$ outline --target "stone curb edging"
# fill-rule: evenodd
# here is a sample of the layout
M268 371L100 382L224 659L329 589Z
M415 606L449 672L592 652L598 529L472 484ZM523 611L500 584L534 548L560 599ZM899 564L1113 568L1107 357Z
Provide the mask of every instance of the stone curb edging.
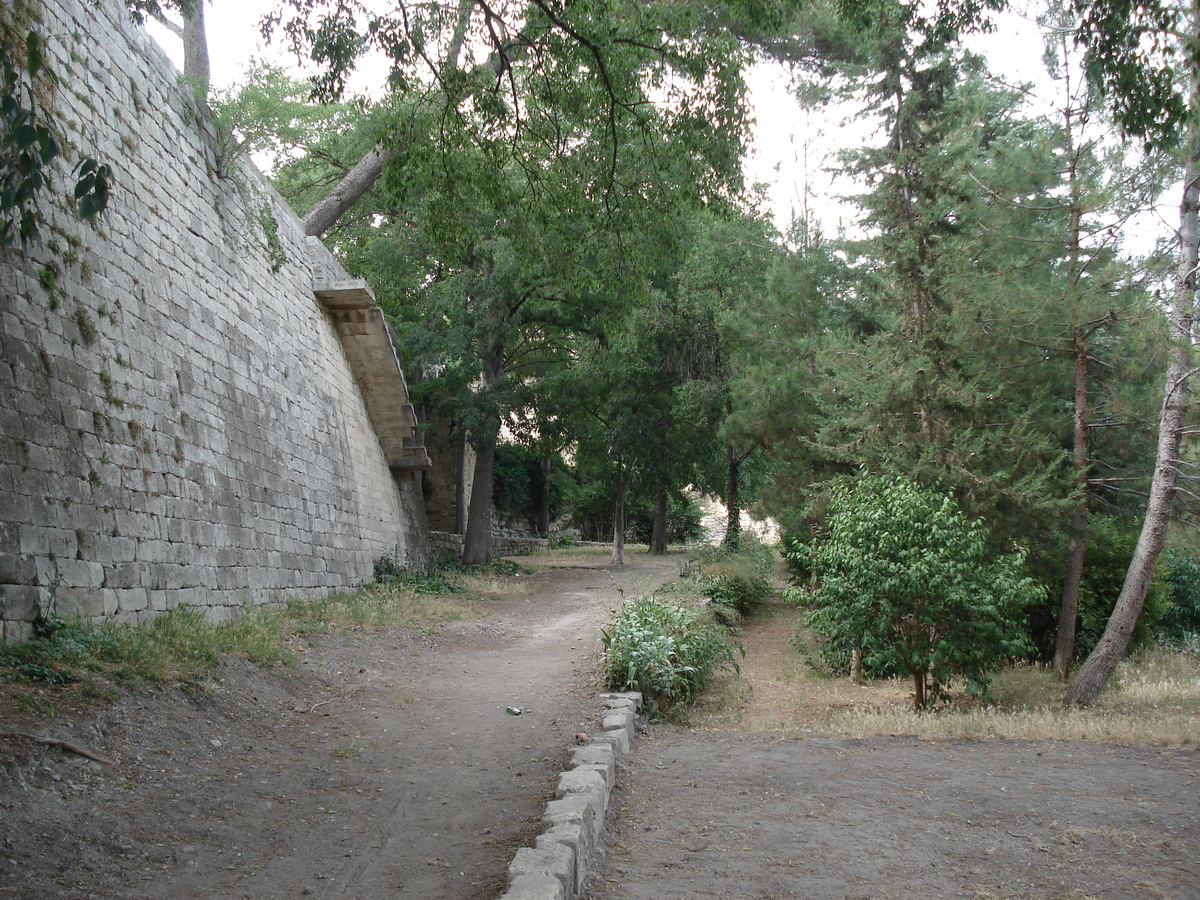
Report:
M536 839L534 847L519 848L508 869L508 888L499 900L573 900L581 890L594 863L596 851L604 831L606 811L618 768L629 752L635 735L636 717L643 701L639 692L601 694L604 711L601 733L593 735L573 753L569 769L560 774L555 799L547 804L542 820L542 832Z

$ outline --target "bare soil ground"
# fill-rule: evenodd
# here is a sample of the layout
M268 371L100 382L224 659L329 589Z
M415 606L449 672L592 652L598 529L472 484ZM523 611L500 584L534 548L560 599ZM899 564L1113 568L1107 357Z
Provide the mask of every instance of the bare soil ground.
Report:
M8 711L0 730L64 739L112 762L108 765L16 736L0 737L0 898L256 898L494 898L503 892L506 869L517 847L533 842L543 808L579 732L588 730L599 711L595 637L624 590L648 590L677 575L680 557L651 558L633 553L630 566L610 574L603 555L529 575L525 592L486 603L486 618L443 626L430 635L395 629L333 632L301 655L294 669L263 672L241 659L226 659L212 684L204 689L169 688L124 695L115 704L33 719Z
M0 898L467 898L498 898L515 848L529 842L577 731L593 727L596 711L596 630L620 598L677 576L680 556L657 559L631 552L627 568L609 574L603 557L565 559L528 578L527 592L487 603L488 616L425 634L403 630L332 632L288 670L262 672L242 660L228 659L207 689L140 691L103 706L32 718L12 707L2 714L0 730L68 740L112 761L110 766L19 737L0 737ZM944 897L977 900L1087 900L1091 898L1200 898L1200 759L1194 749L1157 749L1081 742L924 740L886 736L857 740L804 735L778 673L789 665L786 622L769 616L743 633L748 652L738 686L696 711L691 728L658 724L643 735L621 780L605 859L589 893L594 900L653 897L862 898Z
M827 730L798 723L825 721L830 711L798 709L792 669L802 665L790 646L791 616L768 615L749 624L742 635L747 651L740 676L727 678L691 715L692 727L655 724L639 741L630 768L613 799L606 864L591 884L591 900L701 898L898 900L902 898L951 898L965 900L1107 900L1118 898L1200 898L1200 753L1200 722L1192 721L1193 746L1168 749L1074 741L876 737L849 739L821 736ZM825 692L829 706L849 705L857 688L844 681Z

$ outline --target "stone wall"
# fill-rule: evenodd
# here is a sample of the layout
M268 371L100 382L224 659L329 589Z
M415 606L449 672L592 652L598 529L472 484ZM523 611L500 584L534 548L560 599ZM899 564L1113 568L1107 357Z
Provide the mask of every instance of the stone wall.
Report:
M549 539L528 535L498 533L492 531L490 548L493 557L525 555L550 549ZM435 553L450 552L461 558L465 539L464 535L434 530L430 532L431 543Z
M0 252L0 612L6 640L25 639L35 618L46 611L136 622L185 602L205 607L218 619L247 604L326 592L370 579L373 558L386 554L421 563L430 555L418 481L412 480L411 412L385 409L379 390L404 390L395 350L372 404L365 402L352 341L380 343L380 323L364 285L352 283L321 244L304 236L294 215L254 172L230 163L206 114L158 48L130 21L120 0L45 0L41 29L62 82L51 99L70 147L112 164L115 184L106 218L94 228L59 212L44 247ZM53 184L61 193L72 180L64 167ZM388 417L386 439L376 426Z

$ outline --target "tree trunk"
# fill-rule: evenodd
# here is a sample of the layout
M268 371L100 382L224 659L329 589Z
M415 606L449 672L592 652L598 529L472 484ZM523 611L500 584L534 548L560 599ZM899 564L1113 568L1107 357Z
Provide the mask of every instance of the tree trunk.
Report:
M475 444L476 460L462 558L463 565L484 565L489 562L491 550L491 519L493 502L493 469L497 438L495 432L491 432L491 437L483 441L482 446Z
M550 496L551 489L550 480L552 461L550 457L542 457L538 465L540 485L537 515L537 532L543 536L549 536L551 527Z
M194 14L190 17L184 15L182 34L184 57L184 75L206 92L211 82L211 73L205 26L205 0L196 0Z
M1067 681L1075 647L1077 614L1088 523L1088 472L1090 432L1088 425L1088 348L1082 328L1075 328L1074 404L1074 464L1080 498L1072 517L1070 545L1059 616L1054 667L1061 680Z
M626 521L626 497L628 485L632 472L631 464L625 464L622 469L617 492L614 515L612 564L624 566L624 552Z
M493 509L493 469L500 422L497 418L486 424L486 433L475 435L472 445L477 453L462 559L464 565L484 565L490 560L491 542L491 521ZM485 349L481 356L484 361L482 391L490 392L503 376L505 356L503 339L494 331L484 337Z
M455 505L454 518L454 532L461 535L465 533L467 515L466 503L467 442L465 429L460 422L452 426L455 433L456 461Z
M302 226L306 235L319 237L331 228L341 217L378 179L386 162L396 151L376 147L371 150L320 200L302 217Z
M926 674L924 670L913 669L912 674L914 681L914 711L921 712L925 710L926 700Z
M1145 601L1157 559L1164 544L1179 473L1179 448L1188 402L1197 259L1197 211L1200 204L1200 188L1197 181L1200 170L1200 129L1193 119L1188 139L1184 176L1184 194L1180 209L1180 251L1171 308L1169 362L1159 423L1158 445L1144 524L1118 600L1099 643L1072 680L1063 702L1068 706L1083 707L1090 705L1097 697L1126 650ZM1196 99L1193 83L1192 106Z
M865 684L865 679L862 661L862 653L861 649L854 649L851 656L850 673L849 677L854 684L861 685Z
M728 517L726 530L722 545L728 548L736 550L740 537L740 469L741 459L730 442L726 445L728 464L726 500Z
M665 489L658 492L655 498L652 529L649 552L656 555L665 555L667 546L667 493Z

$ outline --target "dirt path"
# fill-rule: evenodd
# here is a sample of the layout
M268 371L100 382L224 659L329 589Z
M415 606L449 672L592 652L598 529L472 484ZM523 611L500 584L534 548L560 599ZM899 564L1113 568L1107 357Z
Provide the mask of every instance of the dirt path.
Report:
M786 618L770 617L746 629L741 685L718 714L696 713L697 730L655 724L639 741L612 803L620 812L610 826L606 863L589 890L590 900L666 900L701 897L884 900L947 898L962 900L1111 900L1118 898L1200 899L1200 758L1195 747L1165 750L1078 742L922 740L894 737L854 740L782 738L781 727L795 718L794 700L781 686L781 673L798 662L788 648Z
M630 566L611 574L600 558L582 567L554 568L531 577L527 594L490 604L488 618L444 627L429 637L396 630L332 638L303 656L296 671L264 674L237 659L223 663L218 684L206 692L172 690L125 700L90 721L42 721L37 731L71 740L115 761L112 768L20 739L0 738L0 897L41 898L355 898L495 898L516 847L532 842L543 807L578 731L589 728L597 711L596 630L619 599L617 590L645 590L678 574L679 559L630 554Z
M113 760L111 767L19 738L0 738L0 897L27 900L238 898L493 900L503 892L506 867L517 847L528 844L576 733L596 714L595 632L623 591L645 590L677 574L679 559L631 554L628 568L610 575L602 561L533 575L525 595L494 602L482 620L443 627L431 636L397 630L328 637L291 671L264 673L237 659L226 661L209 691L168 690L128 697L90 718L64 713L36 722L0 722L0 730L31 730L73 741ZM1171 750L1062 742L780 738L796 709L780 678L795 661L776 619L747 629L743 685L717 710L698 710L695 730L655 724L641 739L614 796L606 855L588 892L591 900L706 897L1003 900L1115 900L1119 898L1200 898L1200 760L1194 748Z

